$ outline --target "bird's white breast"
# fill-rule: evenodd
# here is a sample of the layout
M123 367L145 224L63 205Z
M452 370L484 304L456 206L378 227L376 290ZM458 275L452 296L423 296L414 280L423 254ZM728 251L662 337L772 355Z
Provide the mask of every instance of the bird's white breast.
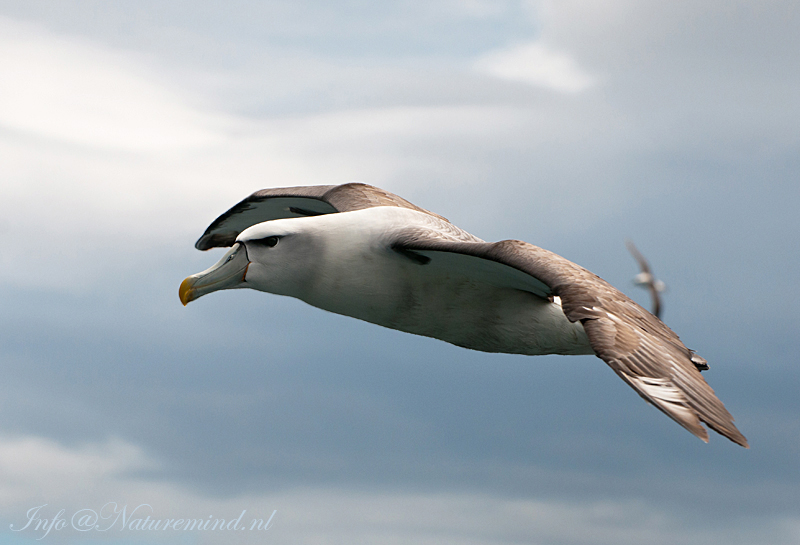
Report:
M411 210L383 207L354 212L304 219L314 223L315 232L323 238L314 268L317 272L298 297L317 307L398 330L435 338L457 345L482 351L529 354L593 354L582 325L568 321L559 305L525 291L495 286L471 276L469 271L455 267L445 259L434 259L424 266L389 248L390 233L399 227L407 227L412 221L427 221L424 214Z

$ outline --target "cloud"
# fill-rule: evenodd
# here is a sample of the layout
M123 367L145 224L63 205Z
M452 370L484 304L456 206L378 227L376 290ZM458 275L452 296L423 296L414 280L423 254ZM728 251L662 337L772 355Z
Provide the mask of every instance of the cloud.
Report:
M177 92L170 90L131 55L126 55L79 40L60 37L36 27L0 18L0 86L3 98L0 102L0 128L78 145L129 151L169 151L219 143L223 136L214 126L215 119L190 107Z
M574 94L586 90L595 84L596 80L582 69L573 57L564 52L553 50L539 42L535 42L489 52L479 57L475 63L475 68L479 71L498 78L525 83L536 87L540 87L559 92Z
M63 501L71 495L92 496L98 484L106 480L119 478L126 471L155 468L154 462L146 458L138 447L119 439L109 439L100 443L91 443L73 447L67 447L44 437L26 436L17 438L5 437L0 442L0 505L5 509L16 506L49 500L42 495L44 490L51 500Z
M3 29L2 50L25 61L3 58L15 111L0 105L0 276L11 304L4 306L7 429L39 435L5 439L1 452L3 516L15 522L33 500L69 503L149 502L168 515L278 510L285 543L311 543L346 535L348 543L452 542L604 542L795 543L798 530L790 423L797 422L794 319L784 302L795 293L796 186L796 51L764 16L783 18L795 37L793 17L768 9L751 14L719 4L569 2L548 2L535 43L529 25L511 40L501 31L458 26L448 17L422 19L413 11L392 36L414 43L418 56L398 64L393 42L374 37L396 24L395 15L351 13L346 29L328 20L335 8L293 3L290 16L267 23L284 33L257 34L268 13L204 10L208 32L196 32L180 4L165 4L173 19L122 16L98 23L80 5L65 4L75 25L135 28L128 37L150 56L8 21ZM355 178L390 189L486 238L520 238L549 247L627 288L635 267L620 241L633 232L673 291L666 310L671 326L715 365L709 378L753 440L754 450L739 454L721 440L703 446L629 392L599 361L509 360L352 325L313 309L240 290L183 310L174 294L181 278L214 262L190 247L211 218L260 187L344 182ZM438 36L445 20L456 60L418 40ZM475 5L475 20L515 13L499 4ZM301 37L283 20L304 26L303 10L316 20ZM226 72L203 64L212 51L225 59ZM777 389L771 374L754 361L786 370ZM486 71L508 60L512 78ZM522 82L531 59L540 61L533 81ZM744 301L747 313L730 312L732 301ZM569 374L570 406L559 387ZM769 290L753 290L754 280L766 278ZM202 94L217 85L215 106ZM479 50L486 65L469 70ZM110 428L124 439L102 440ZM684 465L699 456L715 463ZM773 161L773 150L792 152Z
M24 527L29 509L41 506L41 518L52 518L61 508L68 525L47 535L46 540L58 543L70 542L78 537L100 539L112 543L135 538L168 542L187 533L200 544L230 543L230 531L149 531L123 530L120 518L105 534L98 531L80 532L71 527L72 515L81 510L110 512L109 501L118 508L154 519L235 519L245 510L242 522L249 529L253 519L267 519L276 510L269 533L248 530L236 532L237 544L263 543L265 535L271 540L305 545L326 542L378 545L394 545L402 543L487 545L497 543L551 542L601 545L729 543L733 545L767 541L776 545L795 543L800 534L800 520L788 517L736 521L716 527L703 517L688 526L685 519L641 500L568 501L538 497L510 498L490 494L374 491L343 488L315 487L264 490L259 493L212 497L162 479L152 480L141 473L160 465L133 444L117 439L69 447L37 436L4 437L0 449L0 519L20 532L10 535L33 542L45 532Z
M328 109L320 112L259 118L220 114L158 77L165 69L134 54L47 31L33 25L2 18L0 77L6 98L0 105L0 150L4 158L4 182L0 188L0 228L5 236L0 241L0 276L17 286L47 285L54 289L87 287L114 267L128 270L135 259L133 248L182 241L190 243L215 216L254 190L262 187L342 183L359 179L414 198L413 193L432 186L450 188L491 178L495 169L488 157L525 140L525 147L538 146L547 139L571 138L563 129L556 109L544 106L527 110L508 105L443 103L379 105ZM31 245L50 251L35 253L25 271L14 267L10 258ZM330 66L322 73L318 62L311 71L324 78L338 78ZM532 135L526 127L533 118L544 131ZM99 245L103 245L105 260L90 259ZM590 114L602 124L602 108ZM50 274L55 262L60 274ZM586 117L584 130L594 124Z

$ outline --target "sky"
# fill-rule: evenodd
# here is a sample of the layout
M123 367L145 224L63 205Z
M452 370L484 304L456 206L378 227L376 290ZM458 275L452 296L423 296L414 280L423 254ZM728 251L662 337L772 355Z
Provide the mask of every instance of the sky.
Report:
M800 6L790 1L513 1L509 0L188 2L179 0L128 2L0 0L0 500L0 543L365 544L795 544L800 542L800 323L796 309L800 271ZM484 240L521 239L556 252L600 275L647 307L648 295L631 283L638 270L624 243L632 238L666 285L663 320L712 366L704 374L752 446L746 451L714 433L706 445L647 404L595 357L486 355L327 313L291 299L245 290L221 291L182 308L176 292L182 279L215 263L222 251L197 252L192 245L215 217L258 188L354 182L374 184L440 214ZM101 517L97 527L79 527L82 515L109 516L115 508L160 519L240 519L247 530L137 530ZM269 530L249 530L253 519L270 520Z

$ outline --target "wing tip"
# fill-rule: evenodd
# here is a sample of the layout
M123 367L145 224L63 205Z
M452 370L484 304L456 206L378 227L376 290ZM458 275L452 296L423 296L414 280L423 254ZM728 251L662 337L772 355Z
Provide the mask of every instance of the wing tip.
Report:
M731 420L728 428L724 429L713 425L707 422L706 423L709 427L732 442L746 449L750 448L749 444L746 438L735 426Z
M205 251L215 247L229 247L233 245L239 233L235 232L221 233L209 233L207 232L196 241L195 248L202 251Z
M672 382L662 379L658 380L632 376L620 370L615 370L620 377L637 391L640 396L705 443L709 443L709 437L708 430L701 423L707 424L708 428L746 449L750 448L747 440L734 424L731 417L730 422L720 423L709 422L697 408L688 403L685 397L686 393L679 390ZM675 393L684 399L679 400L674 397ZM725 410L725 414L730 416Z

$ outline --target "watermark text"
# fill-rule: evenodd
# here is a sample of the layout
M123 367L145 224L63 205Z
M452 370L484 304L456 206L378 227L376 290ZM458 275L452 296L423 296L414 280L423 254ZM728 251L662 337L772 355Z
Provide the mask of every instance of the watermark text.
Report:
M49 505L45 504L29 508L23 522L10 524L10 530L17 532L29 531L39 534L38 541L53 533L67 529L83 532L94 531L100 532L117 531L156 531L160 532L207 531L264 531L272 528L277 510L273 510L268 516L260 517L247 516L246 508L235 518L225 518L212 515L194 518L167 518L155 517L153 507L149 504L143 503L132 508L125 504L121 505L115 502L108 502L99 509L83 508L70 513L65 509L47 509Z

